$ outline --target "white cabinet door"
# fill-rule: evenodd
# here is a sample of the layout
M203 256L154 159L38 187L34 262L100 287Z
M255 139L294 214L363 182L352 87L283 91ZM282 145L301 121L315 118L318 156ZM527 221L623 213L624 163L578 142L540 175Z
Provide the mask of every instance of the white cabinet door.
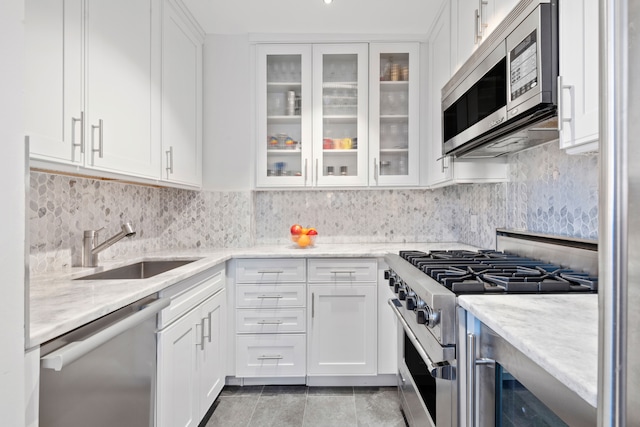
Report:
M203 37L173 1L165 0L163 11L162 46L162 144L163 158L162 177L166 180L188 185L201 186L202 180L202 55Z
M409 185L417 185L419 180L419 60L419 43L372 43L370 47L370 63L369 88L370 104L369 127L369 182L370 186Z
M427 185L434 185L451 179L451 162L450 157L443 157L442 150L441 95L441 90L451 76L451 47L450 10L449 5L445 5L435 24L429 39L429 89L428 97L429 119L429 137L427 147L428 152L427 172Z
M368 182L368 68L368 44L353 44L313 45L313 149L314 155L313 180L317 186L366 186Z
M203 303L200 309L200 315L203 320L203 342L198 353L198 368L197 375L199 379L199 413L198 420L201 420L223 388L225 381L226 363L226 332L227 328L226 307L226 292L222 290Z
M312 87L311 67L312 51L311 45L259 45L257 49L257 143L256 186L261 187L300 187L313 185L312 174L312 104L311 99Z
M158 179L160 173L160 142L156 128L159 101L158 80L160 4L158 0L142 0L133 2L126 0L86 0L85 38L86 42L85 80L86 94L86 136L88 140L88 166L107 171L119 172Z
M558 89L558 102L561 108L559 119L561 126L560 147L567 150L569 154L598 150L599 130L599 101L598 97L599 73L599 45L598 41L599 13L597 0L586 0L579 2L563 2L559 4L559 31L560 83L563 87Z
M30 143L31 157L54 162L72 164L83 164L83 111L82 98L83 44L82 40L83 8L82 0L27 0L25 5L25 127Z
M308 375L375 375L377 371L377 288L376 284L362 285L344 284L317 284L309 285L309 299L308 322L309 326L308 341Z
M199 399L197 395L197 366L200 349L201 329L202 324L199 310L194 309L174 323L158 333L158 346L159 350L158 363L157 412L158 416L157 427L178 427L197 426L200 420L198 416Z

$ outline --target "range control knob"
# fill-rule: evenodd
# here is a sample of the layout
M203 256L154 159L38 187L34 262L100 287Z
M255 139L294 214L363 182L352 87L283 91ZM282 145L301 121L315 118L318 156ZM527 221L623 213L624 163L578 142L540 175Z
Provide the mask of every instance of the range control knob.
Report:
M401 300L405 300L407 296L407 288L404 286L402 286L398 291L398 298Z
M421 324L425 324L427 326L431 328L435 327L440 321L440 313L434 311L427 306L422 307L416 310L416 319L417 323Z
M407 310L414 310L416 307L416 298L415 293L411 292L410 292L406 299L406 306ZM414 293L413 294L413 295L410 294Z
M385 280L389 280L391 276L391 270L385 270L384 273L384 278Z
M394 293L398 294L400 289L403 285L400 279L396 279L394 282L393 289L394 287Z
M423 307L425 308L420 308L416 310L416 320L418 324L427 324L428 318L428 311L430 311L431 310L427 307Z

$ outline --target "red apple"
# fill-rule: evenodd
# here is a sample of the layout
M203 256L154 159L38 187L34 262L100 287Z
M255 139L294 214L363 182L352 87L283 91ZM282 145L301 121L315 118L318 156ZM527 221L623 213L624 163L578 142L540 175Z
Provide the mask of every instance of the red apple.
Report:
M292 235L298 235L302 234L302 228L299 224L295 224L291 226L290 231Z
M314 228L310 228L307 233L307 235L318 235L317 230Z

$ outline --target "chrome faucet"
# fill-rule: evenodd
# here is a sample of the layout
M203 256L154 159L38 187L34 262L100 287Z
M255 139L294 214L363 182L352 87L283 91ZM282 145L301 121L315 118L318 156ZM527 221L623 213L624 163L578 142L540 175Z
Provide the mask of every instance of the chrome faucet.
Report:
M121 231L117 234L104 241L102 244L97 245L98 239L98 234L104 227L97 230L84 230L82 267L96 267L98 264L98 254L125 237L130 237L135 235L136 233L133 229L131 223L127 222L121 226Z

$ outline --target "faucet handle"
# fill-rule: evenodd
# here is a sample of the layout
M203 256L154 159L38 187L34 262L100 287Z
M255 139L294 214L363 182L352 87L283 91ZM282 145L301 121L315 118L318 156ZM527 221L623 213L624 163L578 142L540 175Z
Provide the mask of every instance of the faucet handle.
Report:
M106 228L104 226L96 230L85 230L84 233L84 237L87 238L97 237L98 233Z

